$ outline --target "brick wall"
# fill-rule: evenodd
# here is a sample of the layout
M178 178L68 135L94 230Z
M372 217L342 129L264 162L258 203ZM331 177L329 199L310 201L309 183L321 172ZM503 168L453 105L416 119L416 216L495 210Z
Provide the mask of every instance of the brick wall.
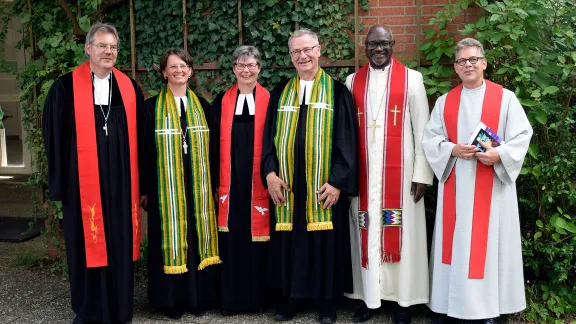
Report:
M367 33L370 27L376 24L385 24L390 26L396 40L395 53L395 57L401 60L418 60L420 55L418 48L421 42L424 41L424 32L428 27L429 20L435 16L438 11L442 9L444 5L453 1L445 0L369 0L370 10L359 10L359 18L364 27L360 34L360 45L361 61L365 61L364 50L364 44ZM455 23L447 27L449 31L453 32L463 28L466 22L471 22L476 20L481 12L481 9L477 7L471 7L464 13L455 19ZM421 63L426 64L422 59Z

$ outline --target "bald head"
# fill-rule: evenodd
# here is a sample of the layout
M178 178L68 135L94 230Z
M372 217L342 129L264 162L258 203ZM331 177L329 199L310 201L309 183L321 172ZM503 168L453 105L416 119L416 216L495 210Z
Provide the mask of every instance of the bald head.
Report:
M391 59L393 54L393 47L396 43L393 39L392 31L390 27L385 25L374 25L368 30L365 46L365 53L370 62L370 65L375 69L381 69L389 65Z

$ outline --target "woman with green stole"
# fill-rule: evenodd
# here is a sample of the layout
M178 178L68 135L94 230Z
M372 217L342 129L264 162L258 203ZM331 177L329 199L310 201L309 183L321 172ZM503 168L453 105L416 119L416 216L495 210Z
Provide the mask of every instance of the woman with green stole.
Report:
M209 131L208 124L210 108L206 100L197 96L187 85L193 71L192 56L180 49L169 49L161 59L160 66L162 77L166 84L158 95L146 100L146 121L137 130L144 133L143 140L145 149L141 151L141 194L146 196L143 203L148 212L148 296L150 304L172 319L180 318L185 312L202 314L203 305L216 300L217 264L221 263L218 251L217 223L214 200L212 194L209 155Z

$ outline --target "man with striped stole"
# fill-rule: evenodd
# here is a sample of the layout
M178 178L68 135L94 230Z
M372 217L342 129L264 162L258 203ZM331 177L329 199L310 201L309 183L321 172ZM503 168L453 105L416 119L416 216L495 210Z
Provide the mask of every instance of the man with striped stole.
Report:
M343 84L333 79L319 67L318 60L321 48L316 33L306 29L294 31L288 42L290 56L298 75L277 85L271 93L264 132L261 173L274 204L271 215L271 233L268 282L271 287L281 289L283 300L276 313L276 320L285 321L295 317L298 305L303 299L310 299L318 303L319 309L318 321L322 323L334 323L336 319L335 301L346 292L350 292L352 288L349 227L349 196L356 193L357 130L351 93Z
M206 302L214 302L216 296L217 264L221 263L219 255L215 202L212 194L209 155L209 130L207 121L210 107L206 100L197 96L187 85L192 73L192 57L182 49L168 49L160 61L160 69L166 84L157 95L146 100L145 118L139 130L143 135L144 148L142 163L143 193L147 194L148 228L148 297L152 306L164 312L166 316L175 319L181 317L185 311L201 315Z
M390 27L375 25L368 31L365 46L365 53L369 63L347 78L346 84L352 91L357 109L357 118L359 125L359 197L352 199L351 237L353 254L354 294L346 296L364 301L365 305L356 311L353 317L353 322L363 322L369 320L374 310L381 306L381 300L395 302L394 322L399 324L410 323L409 305L428 303L428 286L426 224L423 197L427 186L432 184L433 174L426 160L421 144L422 133L429 118L429 108L422 76L419 72L407 68L392 56L395 42Z

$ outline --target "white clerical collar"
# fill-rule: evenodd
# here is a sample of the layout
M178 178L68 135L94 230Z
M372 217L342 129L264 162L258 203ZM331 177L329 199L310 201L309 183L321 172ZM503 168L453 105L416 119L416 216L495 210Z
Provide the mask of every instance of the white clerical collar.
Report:
M300 105L302 105L304 91L306 94L305 103L307 106L310 102L310 99L312 91L312 88L314 80L307 81L303 80L300 80L300 84L299 101Z
M369 69L370 73L383 74L387 74L389 71L391 64L388 64L387 66L382 69L376 69L369 65Z
M248 93L250 94L239 94L238 97L236 105L235 115L242 115L245 100L247 102L249 110L249 114L251 115L255 115L255 104L254 97L252 93Z
M178 110L179 117L181 117L181 111L182 111L186 112L187 104L187 96L180 97L174 96L176 102L179 109ZM184 103L184 107L181 107L182 102Z
M93 73L94 97L94 103L97 105L108 105L110 100L110 85L109 81L111 76L109 73L105 78L100 78L95 74Z

